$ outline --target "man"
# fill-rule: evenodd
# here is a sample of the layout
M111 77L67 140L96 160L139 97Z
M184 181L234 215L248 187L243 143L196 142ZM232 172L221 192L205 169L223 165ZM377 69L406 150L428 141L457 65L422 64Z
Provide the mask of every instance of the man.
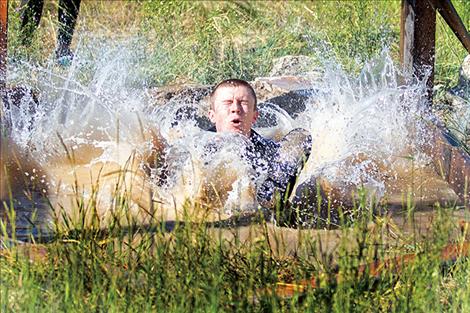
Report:
M238 79L228 79L217 84L211 93L209 98L210 108L208 114L210 120L215 126L208 131L235 133L245 136L249 139L245 157L249 160L257 175L262 175L266 178L257 191L257 199L262 207L272 207L278 202L288 197L289 187L293 186L298 171L309 154L311 146L311 138L305 130L294 130L278 143L263 137L256 132L252 128L259 115L257 107L257 99L255 91L248 82ZM149 160L156 167L164 167L165 161L164 151L166 144L160 136L154 136L154 152Z
M59 25L57 39L56 58L59 63L66 66L73 58L73 54L70 49L70 47L75 26L79 11L81 0L59 0L58 9L58 19ZM21 6L23 10L21 18L21 33L23 45L28 46L31 44L31 38L40 21L44 4L44 0L22 0Z

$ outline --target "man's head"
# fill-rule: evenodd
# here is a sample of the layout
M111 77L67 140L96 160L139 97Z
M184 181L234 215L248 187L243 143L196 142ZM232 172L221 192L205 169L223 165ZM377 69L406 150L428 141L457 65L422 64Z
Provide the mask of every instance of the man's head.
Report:
M217 132L236 132L250 137L252 127L258 117L257 105L257 101L255 92L249 83L243 80L237 79L229 79L221 82L214 88L210 96L210 102L209 119L215 124Z

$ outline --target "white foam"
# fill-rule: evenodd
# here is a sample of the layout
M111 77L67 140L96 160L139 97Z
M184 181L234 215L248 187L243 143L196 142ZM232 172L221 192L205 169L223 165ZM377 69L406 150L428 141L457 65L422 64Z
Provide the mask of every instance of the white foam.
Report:
M112 161L123 163L133 149L141 150L147 147L142 138L147 128L159 128L161 133L171 145L170 171L174 176L169 179L172 185L185 184L183 197L192 197L199 193L203 178L193 168L202 164L202 170L209 172L219 170L222 165L230 168L231 175L238 176L228 193L227 210L232 212L241 200L242 187L252 188L253 179L247 179L250 169L246 162L239 158L241 142L239 136L209 133L199 130L195 119L187 119L174 126L174 117L178 109L189 104L176 102L171 106L153 108L146 91L146 83L138 69L142 55L137 52L140 48L133 41L114 44L92 42L78 46L72 67L65 70L54 65L52 61L46 65L16 64L10 79L30 86L38 91L39 103L33 114L21 107L10 114L13 120L11 133L14 140L44 165L65 152L59 137L67 147L77 148L87 145L99 148L101 152L94 156L90 163ZM303 175L308 176L322 172L332 180L361 184L377 194L383 194L384 184L377 176L369 175L369 170L375 159L388 164L412 151L417 152L425 136L423 125L428 118L423 104L424 82L416 82L404 86L400 84L398 70L388 53L384 52L382 56L366 65L358 77L349 76L337 65L326 62L323 80L312 82L312 88L318 90L307 103L307 108L295 120L279 107L268 106L264 109L277 118L277 127L259 129L264 134L272 136L297 127L303 127L309 130L313 139L312 153ZM208 159L204 151L205 142L211 140L225 143L219 151ZM363 154L371 158L361 161L344 171L346 159ZM206 106L200 104L195 106L200 115ZM162 187L161 193L170 192L169 183Z

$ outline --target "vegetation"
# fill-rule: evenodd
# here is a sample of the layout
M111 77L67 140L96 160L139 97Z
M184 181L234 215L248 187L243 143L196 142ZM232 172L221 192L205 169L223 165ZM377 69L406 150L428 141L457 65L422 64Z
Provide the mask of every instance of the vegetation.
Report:
M442 263L440 251L450 240L461 250L469 226L459 231L450 219L452 210L439 208L425 240L418 228L412 227L410 232L405 232L384 217L374 216L363 199L357 203L357 212L354 225L343 226L337 231L341 238L335 250L327 249L321 235L313 230L307 236L299 231L297 240L300 244L296 255L286 255L273 248L273 241L281 242L280 230L273 236L268 236L268 227L263 221L251 225L257 238L246 242L236 231L183 221L176 223L171 231L157 221L152 222L144 227L128 216L128 226L122 226L117 219L106 228L97 227L103 223L95 216L88 227L82 227L69 221L61 224L66 226L57 230L55 239L46 245L8 245L8 236L4 230L0 262L0 292L2 312L80 312L87 311L120 312L151 312L158 311L171 312L268 311L305 312L384 311L391 312L436 310L467 312L470 308L470 287L468 283L470 260L459 256L451 262ZM401 263L398 258L376 276L367 265L361 271L359 266L385 259L391 260L406 253L416 253L414 261ZM287 296L278 290L287 283L299 284L298 291ZM317 289L301 285L300 280L309 280L315 276ZM126 211L128 203L124 196L115 209ZM413 208L409 206L406 223L412 224ZM233 233L231 239L227 239L226 233Z
M230 241L218 233L231 231L181 220L170 230L156 220L143 227L129 217L126 227L116 222L103 229L99 220L93 220L88 228L70 222L56 229L53 240L46 244L16 245L15 231L7 232L7 217L1 221L2 243L0 250L0 312L7 312L154 312L283 311L288 312L401 311L441 311L470 312L470 259L463 257L442 264L440 252L449 241L460 247L468 234L468 223L459 230L450 219L455 208L437 208L435 218L424 238L413 223L413 202L403 212L410 231L404 232L382 215L375 215L371 206L362 201L357 204L356 222L345 223L336 230L341 239L333 253L325 249L318 233L312 230L313 236L299 236L300 248L296 254L286 255L273 249L266 222L261 221L251 226L260 236L245 244L235 231ZM320 66L322 56L332 57L352 73L357 72L363 63L387 47L398 59L399 15L400 1L226 2L154 1L83 1L76 38L90 32L111 40L135 35L144 37L146 56L142 61L146 79L151 86L182 82L212 83L229 76L251 79L269 74L274 58L290 54L312 56ZM45 15L31 47L21 47L18 40L19 15L15 10L20 1L11 1L9 53L13 60L27 58L35 62L46 62L55 45L56 13L55 1L46 1ZM436 82L449 86L456 84L458 69L466 53L440 18L438 19ZM385 268L379 276L373 276L368 265L360 272L359 267L383 258L391 258L408 253L416 253L414 261L395 268ZM316 277L317 288L301 287L293 296L285 297L276 292L280 282L297 284ZM466 0L454 1L454 5L464 21L470 21L470 8ZM116 202L116 209L125 211L129 204L124 196ZM14 208L7 207L10 217L14 217Z
M287 55L308 55L321 62L325 55L333 58L351 72L358 71L366 61L377 55L386 47L398 61L400 14L400 1L315 1L311 2L295 1L282 2L276 1L229 2L172 0L168 1L145 0L135 1L86 1L82 3L76 41L86 40L85 33L116 40L135 35L145 38L145 43L138 49L145 49L146 55L142 65L150 85L160 85L178 82L214 83L225 77L238 77L249 80L268 75L274 58ZM56 5L53 1L47 3L41 26L31 47L25 51L18 40L19 16L17 10L20 0L10 1L10 55L27 56L42 63L55 47ZM458 70L466 51L439 15L437 26L437 39L436 76L437 84L452 85L457 82ZM465 0L454 0L453 4L468 28L470 19L470 7Z

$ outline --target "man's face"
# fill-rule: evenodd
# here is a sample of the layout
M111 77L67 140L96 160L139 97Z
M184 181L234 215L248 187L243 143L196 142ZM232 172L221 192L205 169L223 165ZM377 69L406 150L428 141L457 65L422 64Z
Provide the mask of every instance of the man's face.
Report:
M242 134L246 136L250 136L252 126L255 122L258 116L258 111L255 110L255 100L247 87L243 86L232 87L230 86L224 86L217 90L213 98L213 105L209 112L209 119L215 124L217 132L234 132Z

